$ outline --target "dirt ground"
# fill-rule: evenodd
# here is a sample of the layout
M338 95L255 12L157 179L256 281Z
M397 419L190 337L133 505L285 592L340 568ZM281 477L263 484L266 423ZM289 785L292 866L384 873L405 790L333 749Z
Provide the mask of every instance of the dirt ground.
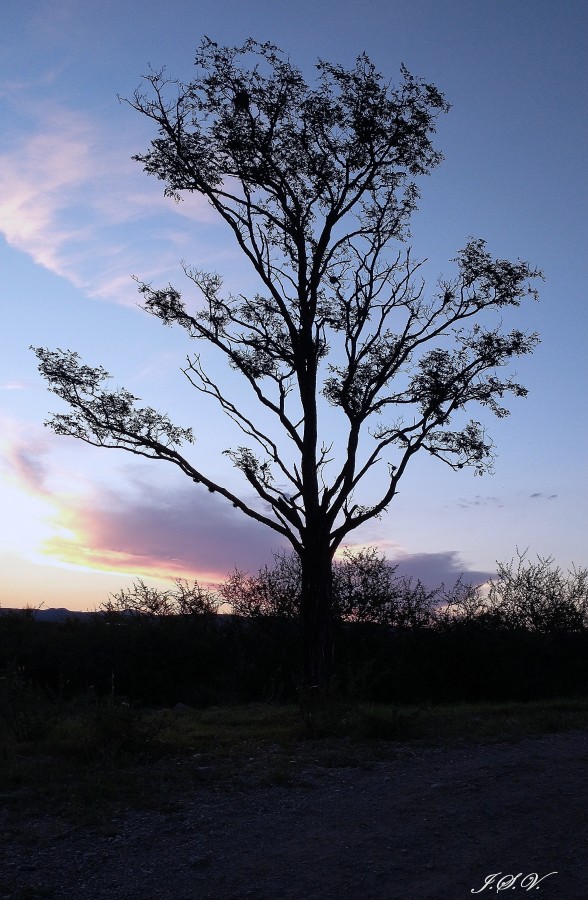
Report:
M276 900L280 898L352 898L356 900L459 900L476 896L534 897L586 900L588 896L588 830L585 823L588 794L588 733L577 731L509 742L432 747L394 744L382 746L376 756L350 768L337 759L337 748L293 751L275 746L243 764L230 778L218 777L214 765L202 765L202 760L178 761L177 766L196 766L190 777L176 779L165 802L154 809L121 808L106 820L77 825L48 809L35 818L11 804L1 813L0 896L6 900L48 898L58 900ZM504 876L521 874L513 886Z

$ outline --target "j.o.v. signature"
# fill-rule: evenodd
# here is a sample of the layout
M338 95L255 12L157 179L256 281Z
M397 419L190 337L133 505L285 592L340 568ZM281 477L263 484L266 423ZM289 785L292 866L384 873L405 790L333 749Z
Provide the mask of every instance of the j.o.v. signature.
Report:
M539 887L540 882L551 876L558 873L554 871L540 877L537 873L529 873L525 875L521 872L515 875L511 874L494 873L487 876L482 887L478 889L471 889L471 894L477 894L489 889L497 892L512 889L521 888L528 891Z

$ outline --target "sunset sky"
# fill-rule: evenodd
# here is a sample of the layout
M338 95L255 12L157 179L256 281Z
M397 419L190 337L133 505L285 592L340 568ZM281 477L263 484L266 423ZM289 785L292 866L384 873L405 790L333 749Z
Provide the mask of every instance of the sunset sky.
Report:
M472 410L487 425L499 451L494 475L478 478L469 469L457 474L433 459L415 461L387 515L353 535L353 543L376 545L408 572L431 582L451 582L460 574L481 582L518 549L553 558L563 567L588 564L586 462L587 440L588 237L586 154L588 143L588 6L581 0L302 0L168 0L167 4L150 0L3 0L0 10L0 562L0 605L92 609L138 575L165 586L173 575L213 582L237 567L255 572L279 548L274 535L165 465L55 436L42 422L61 406L41 381L30 345L76 350L89 365L103 365L119 384L196 434L195 457L210 474L248 491L221 451L238 441L219 413L194 394L178 369L191 348L181 335L141 311L134 276L163 285L184 286L180 260L223 274L230 289L245 290L252 280L229 235L199 198L175 205L130 156L146 149L153 134L148 122L116 96L130 96L151 65L185 81L192 77L194 51L204 34L223 44L240 44L249 36L279 45L311 80L317 57L349 65L364 49L387 78L398 81L400 64L441 88L453 108L439 123L435 142L446 160L421 186L422 198L412 224L413 255L428 258L426 273L431 291L469 236L485 238L493 255L527 260L545 271L539 299L506 316L504 325L542 333L542 343L534 355L518 362L515 372L530 391L528 399L510 401L512 415L503 421Z

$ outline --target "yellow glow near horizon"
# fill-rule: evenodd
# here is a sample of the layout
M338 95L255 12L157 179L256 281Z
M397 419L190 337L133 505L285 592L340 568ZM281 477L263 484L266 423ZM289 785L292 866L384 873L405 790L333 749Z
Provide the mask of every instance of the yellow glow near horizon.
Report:
M72 570L90 572L103 575L124 575L136 578L143 577L169 583L171 579L178 577L189 581L196 579L203 584L214 584L223 579L216 572L196 572L177 561L167 561L153 558L145 555L135 555L129 552L89 546L87 542L87 537L65 527L54 534L44 542L43 553L46 554L45 561L50 557L53 565Z
M4 511L0 519L0 548L5 552L15 554L32 562L48 564L43 549L43 544L58 534L66 536L68 530L57 524L56 520L58 509L57 504L48 497L30 492L4 481L0 481L0 508Z
M178 577L191 581L196 579L203 585L213 586L223 580L225 573L193 571L178 561L167 561L91 545L90 536L82 534L76 528L76 523L59 499L25 489L7 480L0 479L0 507L3 511L0 521L0 552L36 566L49 567L77 573L103 577L124 577L153 579L168 586L172 579Z

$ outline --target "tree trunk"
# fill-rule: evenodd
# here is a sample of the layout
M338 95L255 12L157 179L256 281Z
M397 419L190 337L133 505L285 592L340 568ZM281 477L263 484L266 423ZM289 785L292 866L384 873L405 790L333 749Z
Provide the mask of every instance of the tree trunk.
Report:
M330 687L333 671L334 643L332 613L332 555L328 545L317 545L307 549L301 557L302 576L301 595L301 621L303 660L303 687L305 691L318 690L321 694Z

